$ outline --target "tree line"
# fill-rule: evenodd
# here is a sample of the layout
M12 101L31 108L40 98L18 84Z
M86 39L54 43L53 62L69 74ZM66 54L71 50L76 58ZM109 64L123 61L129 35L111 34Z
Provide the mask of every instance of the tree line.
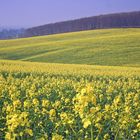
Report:
M140 11L136 12L122 13L109 14L90 17L73 20L61 22L54 23L48 24L41 26L30 28L26 30L24 35L25 37L36 36L53 34L62 33L79 31L88 30L100 29L111 28L125 28L136 27L140 27Z
M24 36L24 29L12 29L2 28L0 31L0 38L1 40L8 39L12 39L19 38L23 36Z

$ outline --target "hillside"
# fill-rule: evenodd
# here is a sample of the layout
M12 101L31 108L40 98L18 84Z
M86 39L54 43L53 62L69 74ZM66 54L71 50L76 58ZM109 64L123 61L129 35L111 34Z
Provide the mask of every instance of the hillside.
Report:
M113 28L125 28L140 27L140 11L136 11L138 12L134 12L118 13L110 14L95 16L78 19L66 21L54 23L44 25L35 27L29 28L25 30L25 37L39 36L42 35L57 34L62 33L79 31L88 30L98 29Z
M124 139L134 139L138 140L140 136L139 130L140 106L140 83L140 46L140 29L133 28L129 29L112 29L77 32L64 34L45 36L26 38L22 39L6 40L0 41L0 97L1 101L0 108L0 139L12 140L29 139L27 140L37 139L48 140L91 139L109 139L113 140ZM35 61L33 62L26 62L28 61Z
M31 61L38 62L61 63L86 64L97 65L101 65L124 66L140 66L140 46L139 48L140 40L140 29L107 29L101 30L87 31L71 33L55 35L35 37L30 38L10 40L6 40L0 41L0 59L17 60Z

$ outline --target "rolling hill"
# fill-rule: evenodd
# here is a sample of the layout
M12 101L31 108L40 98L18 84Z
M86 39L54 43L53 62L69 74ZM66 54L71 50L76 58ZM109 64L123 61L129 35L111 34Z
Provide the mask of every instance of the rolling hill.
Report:
M19 39L9 40L0 40L0 59L13 60L31 61L38 62L59 63L78 64L100 65L121 66L135 66L140 67L140 46L139 48L140 40L140 30L138 27L137 29L133 28L127 29L108 29L98 30L86 31L54 35L35 37Z
M25 139L31 140L34 139L42 140L83 139L110 139L114 140L121 139L134 139L138 140L140 136L139 130L140 106L140 60L140 29L133 28L125 29L112 29L96 30L70 33L55 35L44 36L0 41L0 113L0 140Z

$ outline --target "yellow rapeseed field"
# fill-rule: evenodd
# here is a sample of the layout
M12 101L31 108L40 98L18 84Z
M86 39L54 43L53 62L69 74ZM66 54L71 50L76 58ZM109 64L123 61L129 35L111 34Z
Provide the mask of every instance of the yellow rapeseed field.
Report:
M140 136L140 68L122 67L115 67L82 65L54 64L35 63L15 61L9 61L1 60L0 63L0 140L67 140L139 140Z

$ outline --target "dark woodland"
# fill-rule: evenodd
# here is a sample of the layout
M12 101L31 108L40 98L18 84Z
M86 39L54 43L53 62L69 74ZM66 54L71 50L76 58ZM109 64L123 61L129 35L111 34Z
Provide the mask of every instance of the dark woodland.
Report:
M140 27L140 11L138 12L120 13L115 14L111 14L96 16L84 18L73 20L61 22L53 23L40 26L27 29L25 32L24 36L26 37L37 36L53 34L64 33L69 32L73 32L87 30L101 29L112 28L129 28L133 27L137 28Z
M101 15L97 16L89 17L78 19L66 21L54 23L44 25L30 28L26 29L1 29L0 32L0 39L10 39L26 37L39 36L46 35L63 33L80 31L89 30L101 29L116 28L139 28L140 26L140 11L136 11L138 12L121 13L109 14L105 15Z

